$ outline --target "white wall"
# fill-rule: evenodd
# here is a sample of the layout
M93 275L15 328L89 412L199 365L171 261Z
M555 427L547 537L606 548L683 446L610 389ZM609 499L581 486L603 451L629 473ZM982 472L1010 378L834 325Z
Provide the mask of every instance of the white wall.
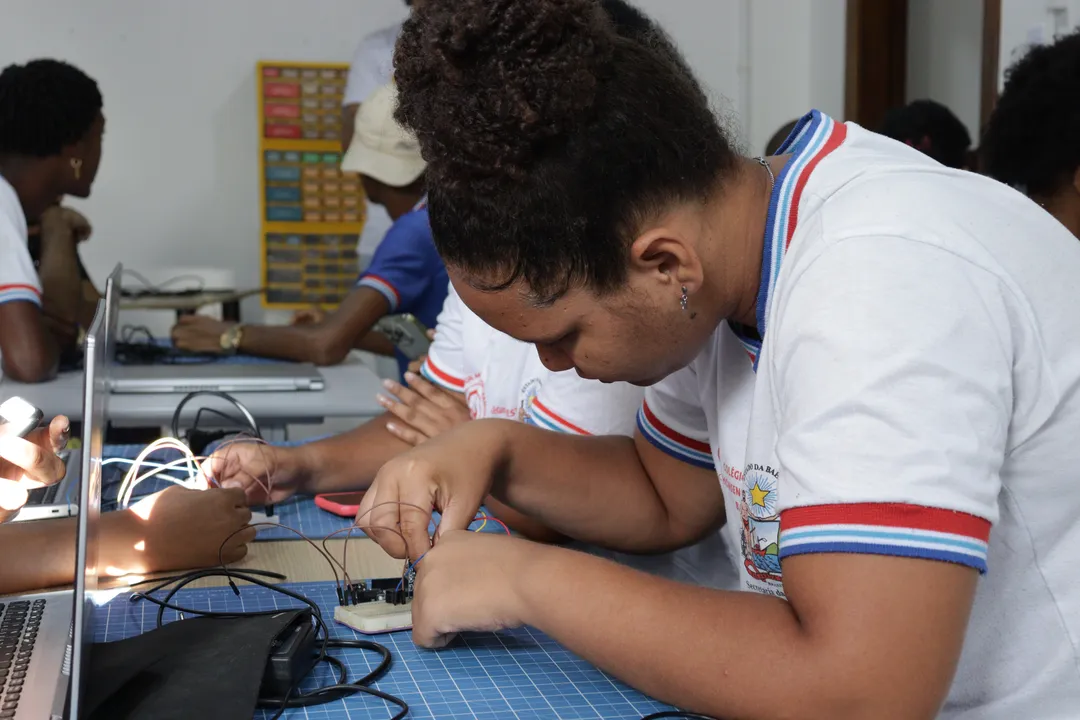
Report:
M105 96L107 126L103 164L91 198L84 206L95 226L95 235L85 250L88 269L100 279L119 258L132 268L155 274L164 267L234 267L238 286L259 284L257 138L255 64L259 59L348 61L361 35L403 17L405 9L401 0L314 0L299 4L290 0L4 0L0 35L0 65L46 55L71 60L98 80ZM844 0L638 0L638 5L666 26L751 151L759 153L777 127L816 106L840 118L843 108ZM245 318L261 316L257 300L245 306Z
M975 145L980 133L982 35L983 21L983 0L909 0L909 15L907 69L907 100L932 99L949 107L967 127Z
M1031 45L1052 42L1055 35L1068 32L1080 26L1080 0L1002 0L1001 34L999 64L999 89L1003 86L1005 73L1009 66L1018 59Z

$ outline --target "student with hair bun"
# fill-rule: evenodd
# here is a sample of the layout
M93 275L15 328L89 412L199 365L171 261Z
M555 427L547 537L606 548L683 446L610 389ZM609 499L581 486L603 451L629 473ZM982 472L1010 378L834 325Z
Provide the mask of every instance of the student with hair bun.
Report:
M647 387L634 438L576 437L495 419L467 423L383 465L359 509L366 528L390 553L418 563L414 638L423 645L442 646L457 632L530 624L629 684L674 705L718 717L992 720L1072 718L1080 695L1080 574L1080 502L1075 469L1080 459L1080 314L1080 247L1065 229L1021 194L992 180L944 167L910 147L811 111L770 159L743 158L721 127L692 77L668 55L619 36L595 0L427 0L405 24L395 55L400 119L417 133L428 167L430 217L436 242L461 303L495 329L532 344L548 369ZM561 533L618 550L645 553L677 549L722 526L735 564L743 593L680 585L563 548L462 531L488 493ZM729 410L748 399L735 377L750 368L749 417ZM427 534L429 514L418 506L443 512L434 546ZM406 540L378 528L399 526Z

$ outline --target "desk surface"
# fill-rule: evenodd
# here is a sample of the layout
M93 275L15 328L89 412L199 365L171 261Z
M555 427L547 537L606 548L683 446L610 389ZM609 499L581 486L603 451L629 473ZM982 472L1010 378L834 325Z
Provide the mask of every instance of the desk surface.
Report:
M288 582L312 582L331 581L335 578L326 558L304 540L290 541L260 541L249 544L249 553L244 559L228 567L235 569L253 569L270 570L285 575ZM344 559L351 578L387 578L402 575L403 562L390 557L380 546L367 537L357 536L348 541L348 549L345 553L345 539L331 539L325 543L330 555L340 561ZM213 587L226 585L227 581L222 578L207 578L192 583L191 587ZM102 580L101 587L110 588L125 587L133 580L126 578ZM161 573L150 577L166 577L177 573Z
M235 397L245 405L260 422L269 425L300 424L318 424L327 418L346 417L368 418L381 414L382 410L375 398L381 387L380 380L372 370L355 358L349 358L342 364L320 369L326 384L324 391L270 392L234 393ZM33 385L18 383L7 378L0 380L0 397L18 395L42 409L46 416L63 414L75 421L82 420L83 374L78 372L63 374L53 381ZM162 394L112 394L109 403L109 418L115 425L163 425L169 422L184 393ZM198 405L232 413L236 411L226 402L213 397ZM190 425L198 408L193 405L184 411L182 421ZM185 365L174 365L178 377L184 377Z
M207 290L190 294L156 294L137 297L125 297L121 299L120 309L125 310L195 310L207 305L221 304L238 301L252 295L259 294L261 289L239 290Z

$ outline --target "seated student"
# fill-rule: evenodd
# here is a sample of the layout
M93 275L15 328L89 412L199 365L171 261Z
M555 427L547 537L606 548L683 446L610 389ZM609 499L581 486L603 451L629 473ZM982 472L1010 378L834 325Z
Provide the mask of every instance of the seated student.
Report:
M1006 72L1005 85L987 125L980 147L983 171L995 179L1020 189L1059 220L1075 236L1080 238L1080 96L1080 31L1059 38L1054 44L1034 46Z
M959 169L970 169L972 164L970 160L971 137L963 122L947 107L933 100L925 99L913 101L905 106L888 110L879 133L904 143L920 151L948 167Z
M416 139L393 119L397 89L387 84L365 100L356 116L355 138L342 163L342 170L359 173L368 199L385 207L394 222L354 289L337 309L320 322L277 327L226 323L200 316L183 317L171 332L176 347L203 352L232 352L326 365L339 364L354 346L397 357L402 373L409 361L391 347L385 336L371 330L384 315L410 312L429 328L433 327L446 295L448 279L432 241L424 194L424 164Z
M1075 717L1080 690L1080 575L1074 555L1080 540L1080 355L1080 283L1080 244L1020 193L972 173L950 170L907 146L812 111L777 155L762 162L740 155L703 98L668 57L618 38L591 0L505 0L494 14L489 0L417 5L399 40L395 66L401 121L418 133L427 161L433 232L461 300L488 325L535 346L548 369L648 386L635 438L581 438L494 419L466 423L386 463L363 498L360 525L390 552L419 561L413 638L436 648L463 631L533 626L607 673L678 707L720 718L1051 720ZM723 519L744 593L685 587L561 548L464 530L484 496L490 494L567 535L641 553L683 546ZM755 372L749 417L731 416L731 372ZM428 534L429 513L415 505L443 512L434 546Z
M7 67L0 74L0 352L3 374L25 383L48 380L56 371L62 353L78 350L82 328L90 325L97 300L87 292L81 280L78 244L89 237L91 227L78 212L58 206L57 199L67 195L88 197L99 165L104 124L101 96L95 82L73 66L54 60L39 60ZM40 255L36 271L28 249L28 225L40 227Z
M175 487L142 499L125 510L103 513L100 521L99 564L104 574L140 574L214 566L220 562L218 555L223 542L222 560L233 563L244 556L257 531L249 526L251 515L239 490L212 489L204 492ZM74 564L76 518L0 524L0 594L21 592L71 583ZM39 429L26 438L0 436L0 522L10 519L27 500L27 490L60 481L66 469L55 453L68 444L69 422L63 416L54 418L47 429Z

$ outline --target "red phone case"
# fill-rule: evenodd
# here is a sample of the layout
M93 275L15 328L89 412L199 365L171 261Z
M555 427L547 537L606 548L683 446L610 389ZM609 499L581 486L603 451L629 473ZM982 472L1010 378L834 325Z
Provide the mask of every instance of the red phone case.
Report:
M316 495L314 501L317 507L339 516L353 518L358 512L364 492L345 492Z

